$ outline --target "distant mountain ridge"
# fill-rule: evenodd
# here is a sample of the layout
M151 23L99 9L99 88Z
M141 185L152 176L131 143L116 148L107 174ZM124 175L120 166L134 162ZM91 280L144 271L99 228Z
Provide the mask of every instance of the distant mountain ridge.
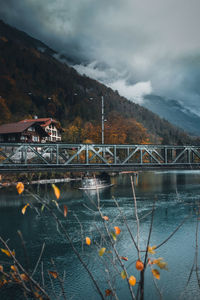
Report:
M114 110L119 113L125 118L133 118L144 126L152 137L152 142L173 143L179 144L186 143L191 143L192 139L184 132L158 116L149 110L122 97L118 93L95 80L79 74L72 68L54 58L57 53L43 43L16 29L0 21L0 66L1 70L0 79L0 122L19 121L20 119L29 118L35 115L42 117L52 117L60 121L63 129L78 116L85 122L89 121L101 123L101 94L105 99L105 114L107 115Z
M144 97L144 99L143 106L157 114L161 117L166 119L167 120L171 123L185 130L189 133L193 135L199 136L200 134L200 117L193 113L189 110L183 107L178 101L170 99L166 99L162 97L154 95L148 95Z

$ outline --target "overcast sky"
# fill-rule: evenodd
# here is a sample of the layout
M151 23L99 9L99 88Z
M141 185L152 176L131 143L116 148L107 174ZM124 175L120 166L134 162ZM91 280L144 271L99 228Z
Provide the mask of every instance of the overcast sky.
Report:
M115 89L128 98L141 103L144 95L151 93L178 100L200 115L200 81L200 37L199 33L200 21L199 15L200 9L200 0L194 0L1 0L0 11L0 18L46 43L57 51L77 60L76 68L81 74L85 73L93 78L98 79Z

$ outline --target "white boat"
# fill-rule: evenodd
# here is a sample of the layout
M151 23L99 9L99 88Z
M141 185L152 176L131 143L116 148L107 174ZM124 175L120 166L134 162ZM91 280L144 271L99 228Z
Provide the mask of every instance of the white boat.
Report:
M104 188L112 186L114 184L110 184L104 181L97 178L83 178L81 183L82 183L81 187L78 189L87 190L95 190Z

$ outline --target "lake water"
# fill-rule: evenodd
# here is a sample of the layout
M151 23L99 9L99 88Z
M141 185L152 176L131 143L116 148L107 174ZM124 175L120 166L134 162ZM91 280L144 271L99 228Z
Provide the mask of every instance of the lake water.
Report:
M139 217L143 217L151 211L154 201L156 201L156 206L150 245L158 245L173 232L183 219L190 215L183 225L169 241L157 250L155 255L151 255L152 258L163 257L168 264L168 271L160 270L160 280L155 280L165 300L183 299L200 299L200 292L195 271L193 272L188 286L186 285L195 257L196 210L200 202L200 172L188 171L186 172L145 172L139 173L138 180L135 185ZM42 259L45 272L45 284L50 290L50 283L46 270L54 270L49 260L53 259L61 275L65 272L66 276L65 283L67 299L100 299L87 274L73 252L70 245L59 232L54 221L46 209L41 213L40 205L37 205L38 213L33 209L27 208L26 214L22 215L21 210L26 202L31 202L30 195L18 195L14 187L0 189L0 235L9 242L11 249L15 249L17 257L25 266L24 253L16 230L21 230L25 241L30 262L30 268L34 266L40 253L42 245L45 241L45 251ZM64 203L68 208L67 218L61 217L62 222L73 240L75 246L94 275L103 292L108 288L107 277L111 271L111 280L115 284L119 300L131 299L126 281L121 278L111 263L112 253L105 253L101 258L98 254L98 250L102 247L106 247L106 252L111 250L108 238L104 236L104 226L96 208L97 200L96 192L86 193L78 189L80 182L57 184L61 192L61 197L58 201L62 210ZM123 212L135 238L136 230L132 192L129 174L110 178L113 186L100 191L99 195L103 214L109 217L108 225L111 231L114 226L120 227L121 233L117 238L116 247L120 255L128 257L128 261L124 262L130 275L134 275L138 280L140 272L135 269L135 262L137 254L129 234L116 206L115 201ZM161 299L155 287L150 267L148 267L145 274L145 300ZM140 220L140 247L144 250L148 236L150 221L150 215ZM36 185L27 187L50 201L55 198L51 185ZM0 299L4 300L15 299L24 299L19 289L15 288L1 288L0 293ZM0 252L0 264L4 265L10 259ZM90 246L85 245L85 236L90 237L92 242ZM56 294L60 285L54 278ZM200 253L197 260L200 266ZM55 212L57 206L52 202ZM120 266L116 265L117 269L121 271ZM137 291L135 286L132 291ZM52 294L52 299L56 298Z

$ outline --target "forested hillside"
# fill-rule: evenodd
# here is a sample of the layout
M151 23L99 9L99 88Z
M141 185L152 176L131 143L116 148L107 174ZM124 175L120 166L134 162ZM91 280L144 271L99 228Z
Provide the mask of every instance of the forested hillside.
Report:
M18 121L24 118L30 118L36 115L39 117L52 117L60 121L61 125L65 129L64 136L65 141L72 142L77 142L87 140L91 140L95 142L100 142L101 132L101 96L104 95L105 105L105 117L107 121L105 124L105 143L144 143L148 142L157 143L173 143L178 144L187 143L191 143L191 139L186 133L167 122L148 110L127 100L119 95L117 91L114 91L100 83L85 76L81 76L72 68L54 58L55 52L39 41L32 38L25 33L11 27L0 21L0 119L0 123Z

